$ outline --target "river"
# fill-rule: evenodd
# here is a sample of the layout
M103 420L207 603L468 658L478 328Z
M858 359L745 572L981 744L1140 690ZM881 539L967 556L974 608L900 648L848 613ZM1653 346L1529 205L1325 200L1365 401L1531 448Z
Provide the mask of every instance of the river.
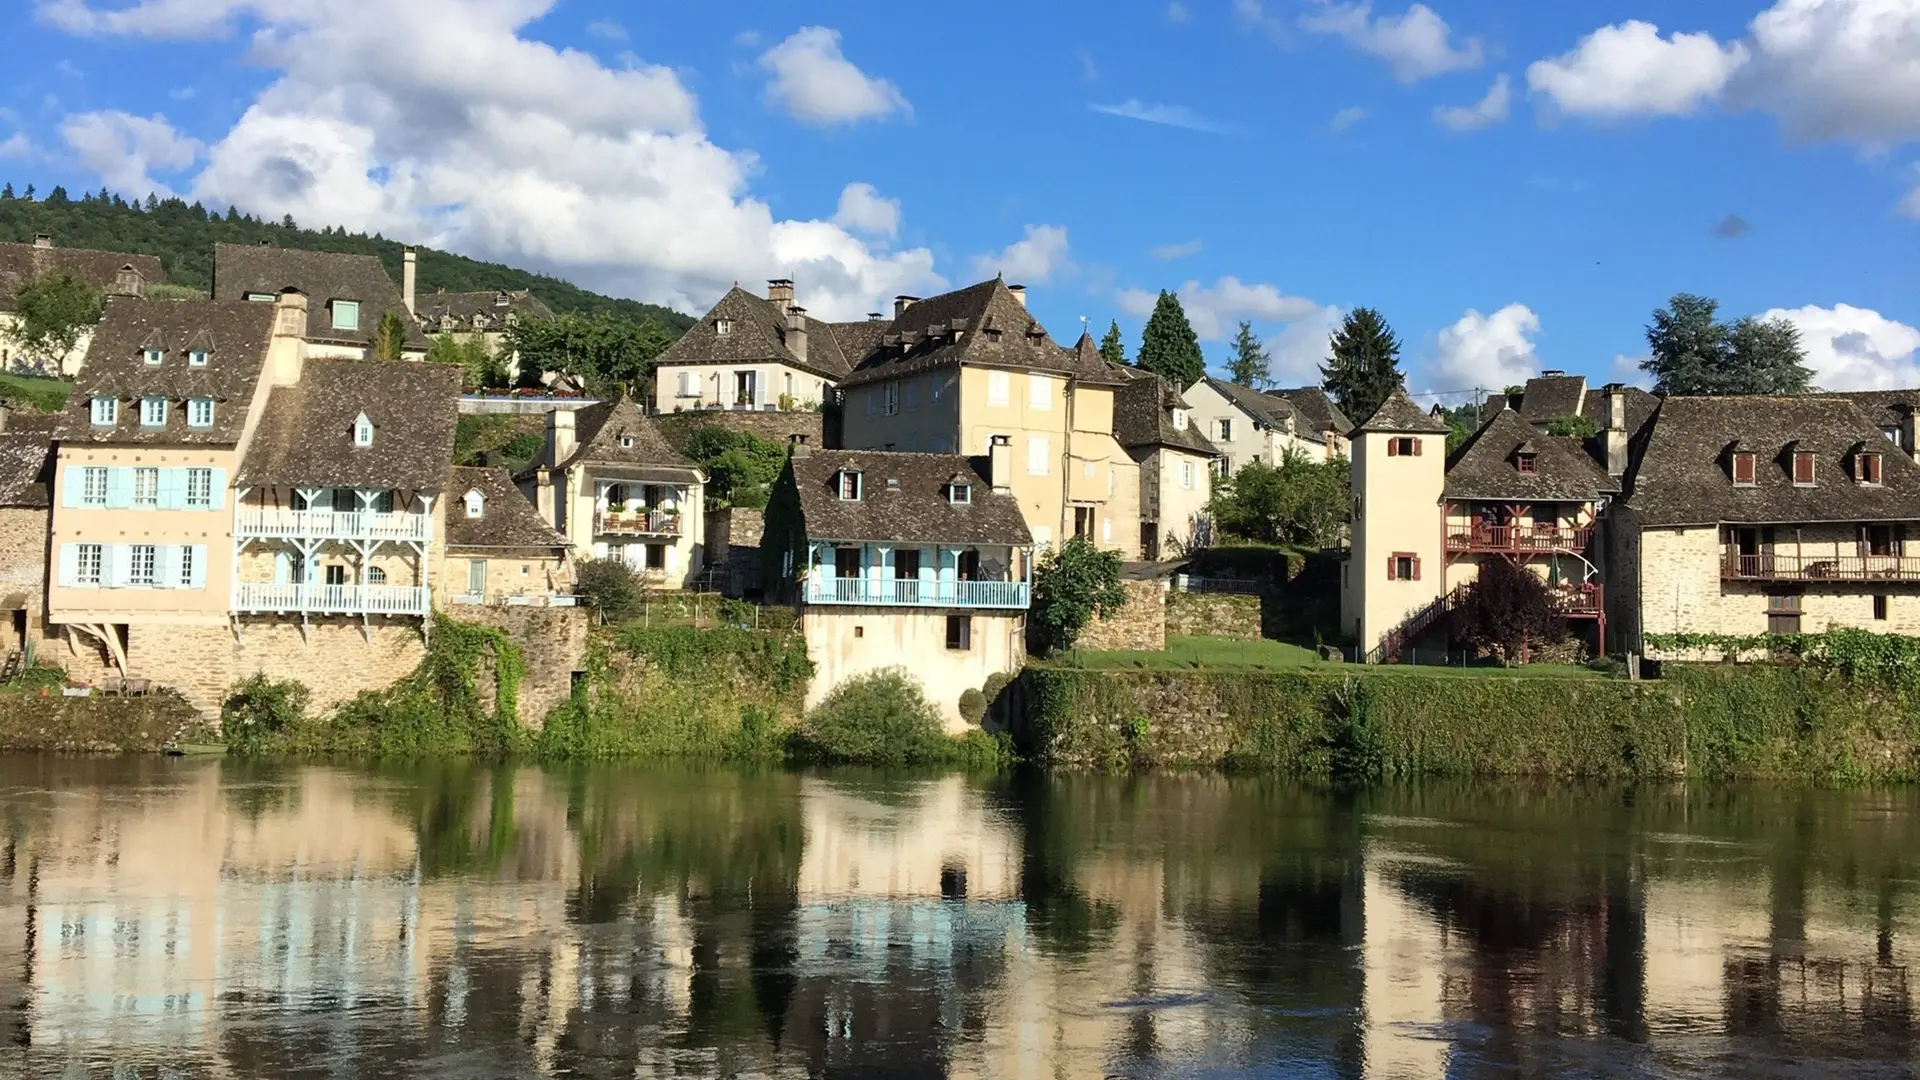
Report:
M935 778L667 766L511 767L459 763L401 768L277 765L215 759L0 757L0 1077L960 1076L965 1077L1912 1076L1920 1059L1911 979L1920 910L1920 793L1433 783L1340 795L1275 781L1216 776Z

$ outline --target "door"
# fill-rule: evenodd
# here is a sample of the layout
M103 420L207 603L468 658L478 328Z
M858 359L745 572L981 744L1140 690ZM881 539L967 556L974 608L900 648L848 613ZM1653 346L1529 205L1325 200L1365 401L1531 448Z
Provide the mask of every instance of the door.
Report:
M895 554L894 564L895 572L895 600L902 603L917 603L919 595L919 581L921 561L921 552L917 549L898 549Z
M1142 559L1151 562L1158 561L1160 557L1157 523L1153 522L1142 522L1141 529L1141 541Z
M470 596L484 597L486 592L487 578L487 563L484 559L469 560L468 571L467 591Z
M741 406L752 406L756 400L756 379L757 373L749 371L735 372L735 404Z
M839 547L834 550L834 573L837 580L833 585L833 598L843 602L854 601L860 598L862 567L862 549L855 547Z
M1761 577L1761 534L1758 528L1735 528L1734 533L1734 545L1737 564L1737 575L1743 577Z

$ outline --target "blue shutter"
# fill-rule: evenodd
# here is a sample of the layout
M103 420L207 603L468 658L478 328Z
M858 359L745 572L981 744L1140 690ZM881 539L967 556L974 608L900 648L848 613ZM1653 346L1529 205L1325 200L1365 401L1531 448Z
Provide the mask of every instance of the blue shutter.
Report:
M206 569L207 547L203 545L193 545L190 549L192 553L191 579L186 587L197 590L204 589L206 581Z
M78 544L67 543L59 545L58 556L58 584L63 587L72 587L77 584Z
M210 508L216 510L223 509L225 504L224 499L228 482L228 472L223 468L212 468L211 472L210 495Z
M172 588L176 586L178 575L178 545L158 545L155 549L155 580L158 588Z
M131 559L131 546L123 544L103 545L103 584L109 587L124 587L130 577ZM124 471L115 469L116 473Z
M158 480L157 502L160 509L182 509L185 504L185 469L164 468L159 471Z
M290 583L291 565L288 553L284 551L276 551L274 557L274 585L285 585Z
M127 508L131 506L133 474L130 468L116 467L107 469L107 507L112 508Z
M78 508L83 506L85 467L78 465L69 465L63 471L64 481L63 485L62 504L63 508Z

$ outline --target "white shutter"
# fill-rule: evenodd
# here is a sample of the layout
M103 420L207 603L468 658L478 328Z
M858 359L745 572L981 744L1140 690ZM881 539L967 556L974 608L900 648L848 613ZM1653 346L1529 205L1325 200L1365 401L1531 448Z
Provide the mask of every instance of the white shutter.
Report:
M187 587L198 590L205 588L206 576L207 547L203 545L193 545L190 549L192 553L191 577Z
M86 470L84 466L70 465L63 472L64 478L62 504L63 508L77 508L83 506Z
M988 371L987 376L987 405L992 406L1004 406L1009 404L1010 392L1010 374L1004 371Z
M178 545L157 545L155 549L155 585L160 588L176 588L178 577Z
M1047 436L1029 435L1027 447L1028 451L1027 471L1033 475L1045 475L1049 472L1050 449L1050 441Z
M77 584L78 570L78 544L67 543L59 545L58 556L58 584L63 587L73 587Z
M131 546L123 544L103 545L103 584L112 587L124 587L131 575Z
M225 468L212 468L211 475L210 508L216 510L224 508L224 499L228 482L228 474Z

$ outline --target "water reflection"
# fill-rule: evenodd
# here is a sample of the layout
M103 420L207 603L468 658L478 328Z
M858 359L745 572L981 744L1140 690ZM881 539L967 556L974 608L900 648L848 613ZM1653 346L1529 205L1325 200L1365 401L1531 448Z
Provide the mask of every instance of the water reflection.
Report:
M950 1075L958 1077L1228 1075L1360 1077L1913 1074L1916 1045L1909 976L1920 809L1913 794L1426 786L1346 796L1223 777L940 779L679 768L533 769L458 764L407 770L255 766L240 762L0 758L0 1039L0 1076Z

